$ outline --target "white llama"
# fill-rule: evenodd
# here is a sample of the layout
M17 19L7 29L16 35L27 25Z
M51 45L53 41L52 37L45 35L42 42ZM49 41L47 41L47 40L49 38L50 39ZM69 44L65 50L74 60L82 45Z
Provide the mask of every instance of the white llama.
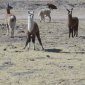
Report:
M28 26L27 39L24 49L25 49L28 44L28 50L30 47L30 40L31 42L31 39L34 44L34 51L35 49L35 39L36 35L39 42L42 47L42 50L44 50L41 40L40 35L38 24L35 22L34 21L34 11L28 11Z

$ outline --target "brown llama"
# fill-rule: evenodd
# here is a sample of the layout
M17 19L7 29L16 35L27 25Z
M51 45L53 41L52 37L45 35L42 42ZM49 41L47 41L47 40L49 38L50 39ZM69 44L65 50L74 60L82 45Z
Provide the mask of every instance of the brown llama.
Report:
M7 13L6 21L7 19L7 34L8 36L10 31L10 35L12 39L14 36L14 30L16 23L16 16L10 13L10 10L14 8L10 6L9 7L9 3L6 9Z
M28 27L27 32L28 30L27 35L27 39L24 49L27 47L28 44L28 50L30 47L30 40L31 42L31 39L34 44L34 51L35 49L35 39L36 35L39 42L42 47L42 50L44 50L41 40L40 35L38 24L35 22L34 21L34 12L32 11L28 11Z
M77 38L78 34L78 30L79 20L77 17L72 17L72 14L73 8L70 10L66 9L68 12L68 22L69 34L69 39L71 34L72 34L72 37L76 36Z

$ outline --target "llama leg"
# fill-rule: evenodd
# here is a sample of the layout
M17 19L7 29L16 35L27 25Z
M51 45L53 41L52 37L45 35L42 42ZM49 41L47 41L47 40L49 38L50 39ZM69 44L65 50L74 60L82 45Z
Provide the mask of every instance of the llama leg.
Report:
M7 23L7 34L5 35L9 36L9 25Z
M43 14L41 17L41 21L44 21L45 23L45 16Z
M79 19L76 27L76 37L78 37L78 31Z
M12 34L11 34L14 39L14 31L16 23L15 21L12 26Z
M70 39L71 31L71 27L69 25L69 37Z
M73 37L77 36L76 35L76 31L74 27L73 29Z
M74 29L75 27L74 32L74 36L78 37L78 26L76 27L75 25Z
M14 29L13 27L12 33L13 39L14 37Z
M9 25L10 35L11 39L12 37L12 29Z
M78 37L78 26L76 32L76 37Z
M27 38L26 47L28 44L28 49L27 47L28 51L30 47L31 36L29 34L28 40Z
M43 19L41 15L41 17L40 21L41 23Z
M28 44L28 49L27 47L28 51L30 47L30 41Z
M75 38L76 33L75 29L74 31L73 29L74 35Z
M40 20L43 21L45 22L45 18L44 17Z
M69 30L69 37L70 39L70 34L71 32L69 28Z
M44 15L43 20L45 23L45 17Z
M76 37L78 37L78 29L76 32Z
M40 19L40 23L42 21L41 17Z
M68 30L70 30L69 34L69 38L72 33L72 37L74 37L73 34L73 30L74 32L73 27L69 27L71 28Z
M9 26L10 36L12 39L12 31L11 24L9 24Z
M24 49L27 47L28 44L28 50L30 46L31 45L27 43L30 43L31 39L30 35L28 33L26 43Z
M14 38L14 31L16 23L17 22L13 22L12 24L11 22L11 38Z
M49 14L48 18L49 16L49 22L51 22L51 16Z
M35 49L35 33L32 37L32 41L34 45L34 51Z
M40 22L42 22L44 18L45 17L41 16Z
M44 50L41 40L39 30L36 34L37 37L39 42L42 47L42 50Z
M76 29L75 34L75 36L78 37L78 33Z
M71 29L72 35L72 37L74 37L73 33L73 29Z
M14 38L14 29L12 27L11 32L11 38Z

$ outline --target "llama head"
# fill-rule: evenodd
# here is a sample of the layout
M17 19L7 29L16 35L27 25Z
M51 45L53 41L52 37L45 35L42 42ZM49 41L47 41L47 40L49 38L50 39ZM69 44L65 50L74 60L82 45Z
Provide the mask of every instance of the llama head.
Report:
M68 10L68 15L72 15L73 8L70 9L70 10L66 8L67 12Z
M13 7L9 5L9 4L8 2L7 9L11 10L9 9L13 9Z
M28 10L28 16L31 18L35 17L34 16L34 11L32 11Z

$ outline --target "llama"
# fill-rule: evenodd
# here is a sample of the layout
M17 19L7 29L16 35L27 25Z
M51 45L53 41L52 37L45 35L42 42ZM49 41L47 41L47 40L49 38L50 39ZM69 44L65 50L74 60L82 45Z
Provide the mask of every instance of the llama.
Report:
M43 21L45 22L45 17L48 17L49 18L49 22L51 22L51 15L50 17L51 10L49 8L45 8L45 9L40 10L39 15L41 17L40 22Z
M69 38L70 38L71 33L73 38L75 35L77 38L78 34L78 30L79 20L77 17L72 17L72 12L73 8L70 10L66 9L68 12L68 22L69 34Z
M35 39L36 35L39 42L42 47L42 50L44 50L41 40L40 35L38 24L35 22L34 21L34 11L28 11L28 29L26 30L28 30L27 34L27 38L26 43L24 49L27 47L28 44L28 50L30 47L30 43L31 39L34 45L34 51L35 49Z
M40 10L39 15L41 18L40 22L43 21L45 22L45 17L48 17L49 18L49 22L51 22L51 18L50 13L51 13L51 9L54 10L52 9L57 9L57 6L56 6L52 4L49 4L48 2L47 7L48 8L42 9Z
M9 3L6 9L7 13L6 21L7 19L7 34L8 36L10 32L11 39L12 38L14 38L14 30L16 23L16 16L10 13L10 10L14 8L10 6L9 7Z
M52 9L57 9L57 6L53 5L55 4L47 3L48 8L54 10Z

